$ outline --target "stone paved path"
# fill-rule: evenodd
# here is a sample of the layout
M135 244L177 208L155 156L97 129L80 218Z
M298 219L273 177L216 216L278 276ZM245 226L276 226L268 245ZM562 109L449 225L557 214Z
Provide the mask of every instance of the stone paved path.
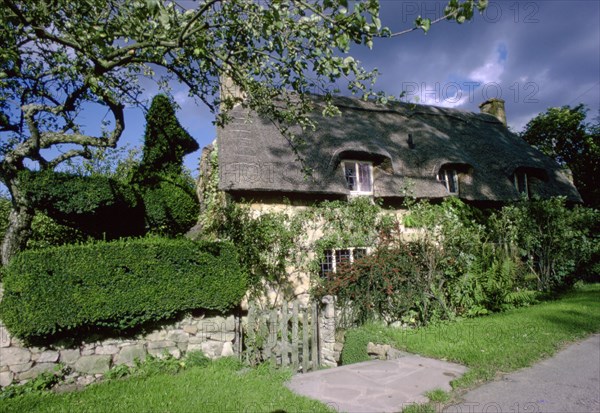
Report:
M440 387L448 392L451 388L448 382L459 377L466 371L465 367L457 364L426 358L416 355L407 355L394 360L376 360L298 375L293 377L288 387L297 393L319 400L331 406L339 412L399 412L407 404L428 402L423 393Z

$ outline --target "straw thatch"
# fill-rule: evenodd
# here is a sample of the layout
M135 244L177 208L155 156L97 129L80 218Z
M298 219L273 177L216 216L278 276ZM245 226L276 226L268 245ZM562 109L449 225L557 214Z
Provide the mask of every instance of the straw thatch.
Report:
M545 197L561 195L576 203L581 201L578 192L557 164L510 131L496 118L487 114L464 112L459 110L397 102L385 106L350 98L336 98L335 103L341 110L343 116L329 117L320 116L319 99L316 99L315 119L318 123L316 130L300 134L307 144L299 151L303 160L314 171L308 177L290 146L273 123L239 106L231 112L234 121L218 131L220 189L234 193L280 193L337 196L349 194L340 163L344 159L368 159L374 163L374 196L388 198L403 197L407 193L418 198L440 199L449 196L445 186L436 179L441 166L451 164L460 172L459 197L471 201L507 201L519 199L519 194L513 185L513 173L518 169L528 172L530 193Z

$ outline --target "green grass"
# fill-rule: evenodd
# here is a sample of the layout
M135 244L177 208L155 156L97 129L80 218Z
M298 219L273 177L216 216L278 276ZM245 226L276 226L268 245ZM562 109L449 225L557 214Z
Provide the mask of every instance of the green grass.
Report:
M240 369L236 363L229 359L222 359L211 363L205 367L193 367L174 375L162 373L146 378L133 378L111 381L90 386L83 391L60 394L49 393L24 395L16 398L0 401L0 412L105 412L110 413L125 412L129 413L150 412L233 412L241 411L256 412L298 411L331 412L324 404L296 395L282 384L291 377L291 371L271 369L265 366L254 369Z
M427 356L459 363L469 367L469 371L462 377L452 383L455 389L468 388L482 382L495 378L497 374L511 371L532 365L536 361L549 357L567 344L600 330L600 284L584 285L556 300L483 317L436 325L416 330L404 330L384 327L373 324L362 327L353 335L359 339L389 344L398 349Z

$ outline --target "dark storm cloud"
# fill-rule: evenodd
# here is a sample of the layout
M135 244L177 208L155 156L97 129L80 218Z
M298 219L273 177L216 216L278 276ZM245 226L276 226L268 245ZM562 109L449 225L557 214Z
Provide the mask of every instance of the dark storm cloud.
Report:
M453 22L443 22L433 26L426 36L420 30L392 39L381 39L371 52L357 47L353 53L369 68L378 68L382 73L376 87L391 94L398 94L409 85L411 98L417 97L422 102L476 111L478 104L490 96L505 98L509 123L515 130L520 130L527 120L549 107L583 102L589 105L592 115L598 113L600 88L600 54L599 3L595 1L492 1L484 14L475 16L473 21L460 25ZM428 1L382 1L382 15L384 24L396 31L411 27L412 21L419 14L433 19L442 15L444 2ZM456 88L461 87L462 99L457 99Z

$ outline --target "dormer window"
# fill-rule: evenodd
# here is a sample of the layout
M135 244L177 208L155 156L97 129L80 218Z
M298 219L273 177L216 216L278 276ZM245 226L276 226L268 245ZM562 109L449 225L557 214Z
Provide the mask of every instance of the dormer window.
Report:
M373 195L373 166L371 162L359 161L344 161L343 164L345 177L348 190L349 189L351 194L362 195Z
M458 175L457 170L453 168L444 167L439 170L438 176L438 180L443 183L446 188L450 194L458 194L459 190L458 181Z
M523 171L516 171L513 175L513 182L515 187L519 193L519 194L524 195L529 198L528 178L527 173Z

